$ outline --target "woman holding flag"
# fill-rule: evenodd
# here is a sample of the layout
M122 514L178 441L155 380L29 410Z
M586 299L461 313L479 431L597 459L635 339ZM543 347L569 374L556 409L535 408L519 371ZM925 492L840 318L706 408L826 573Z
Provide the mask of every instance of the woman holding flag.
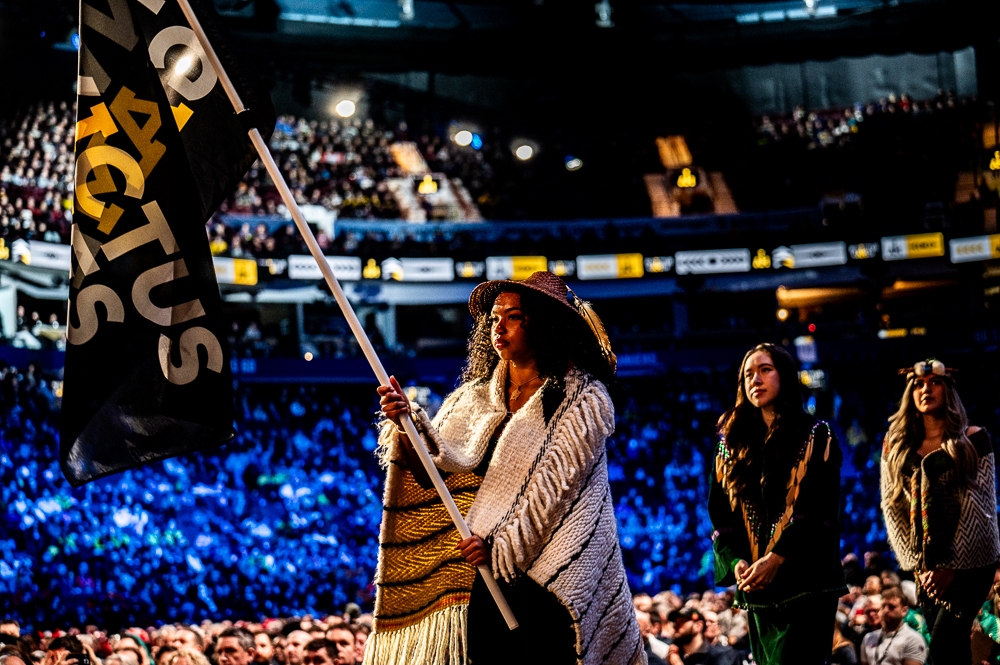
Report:
M512 654L531 654L532 661L556 664L646 662L621 557L607 475L605 441L614 429L614 408L605 385L614 378L615 357L597 315L554 274L539 271L523 282L500 280L478 285L468 303L475 322L461 384L444 402L433 422L418 406L407 401L396 379L378 389L385 421L380 439L382 457L389 468L382 531L375 630L366 652L366 663L415 662L484 665L510 661ZM435 497L399 423L407 413L413 416L462 511L474 536L461 541L446 519L434 514ZM469 565L489 564L521 626L509 632L483 581Z

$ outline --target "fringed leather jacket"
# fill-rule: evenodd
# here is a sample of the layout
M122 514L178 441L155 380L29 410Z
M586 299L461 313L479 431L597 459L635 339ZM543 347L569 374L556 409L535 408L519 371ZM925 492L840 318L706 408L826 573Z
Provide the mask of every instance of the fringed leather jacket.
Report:
M847 592L839 556L840 522L840 480L841 454L837 440L827 423L803 416L799 421L781 425L766 441L763 423L750 443L751 479L742 492L736 492L731 475L736 450L723 437L718 444L709 495L709 512L715 531L713 535L716 585L735 585L734 567L741 560L752 563L771 551L785 558L771 583L763 589L747 593L737 590L735 602L746 610L781 606L794 600L820 594L839 595Z

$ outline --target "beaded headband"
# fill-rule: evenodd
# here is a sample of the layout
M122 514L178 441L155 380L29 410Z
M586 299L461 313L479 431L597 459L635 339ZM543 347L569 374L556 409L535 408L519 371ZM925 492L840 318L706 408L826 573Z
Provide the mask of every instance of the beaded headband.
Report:
M898 370L897 375L906 376L907 381L915 377L938 376L953 379L953 374L959 370L946 366L942 361L935 358L930 358L916 363L911 367L902 368Z

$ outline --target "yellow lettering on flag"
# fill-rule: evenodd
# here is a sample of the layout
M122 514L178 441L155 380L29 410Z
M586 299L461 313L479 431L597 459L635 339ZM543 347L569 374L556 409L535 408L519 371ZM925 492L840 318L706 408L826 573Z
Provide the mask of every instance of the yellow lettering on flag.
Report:
M131 90L123 86L109 108L143 158L139 163L143 176L147 177L166 151L165 144L152 138L162 125L158 105L154 102L137 98ZM132 114L133 112L147 117L142 127L137 122Z
M512 272L511 279L518 281L522 281L526 279L535 272L548 270L548 266L546 257L540 256L516 256L511 258L512 264Z
M258 280L257 265L254 260L246 259L234 259L234 284L241 285L252 286L256 285Z
M171 106L172 113L179 131L181 131L193 114L193 111L182 102L177 106Z
M91 108L92 113L91 117L78 121L76 127L76 134L75 141L79 141L84 138L93 134L99 133L105 137L107 137L117 132L118 130L105 103L102 102Z
M75 197L78 203L77 209L100 222L98 228L102 233L110 234L124 210L115 204L106 205L95 197L90 188L89 175L102 166L113 166L125 176L126 180L125 196L140 199L144 191L145 179L139 164L126 152L112 146L103 145L96 147L89 147L77 157Z
M619 278L635 278L642 277L644 273L642 255L637 253L629 254L617 254L617 272Z
M942 233L928 233L926 234L918 234L906 236L907 250L907 258L911 259L944 256L945 252L945 247L944 238Z

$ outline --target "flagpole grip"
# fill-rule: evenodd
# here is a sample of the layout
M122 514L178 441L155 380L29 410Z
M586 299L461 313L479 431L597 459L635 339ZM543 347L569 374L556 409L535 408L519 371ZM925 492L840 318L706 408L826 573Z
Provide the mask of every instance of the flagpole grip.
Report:
M381 385L390 386L389 377L353 308L316 240L258 129L254 127L247 131L260 159L279 192L312 256L316 261L325 281L331 290L363 352ZM469 538L472 534L446 486L428 451L426 444L420 435L411 417L407 415L402 424L418 456L463 540ZM202 27L188 0L177 0L180 8L198 39L226 94L238 115L247 110ZM511 631L519 626L488 565L483 564L477 567Z

